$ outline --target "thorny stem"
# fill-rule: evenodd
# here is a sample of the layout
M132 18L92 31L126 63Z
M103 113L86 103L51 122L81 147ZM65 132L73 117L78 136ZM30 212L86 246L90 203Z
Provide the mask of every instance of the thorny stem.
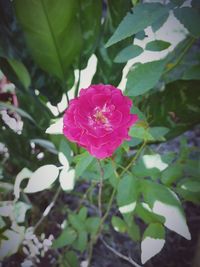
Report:
M115 250L115 249L108 244L107 243L101 236L100 238L101 242L103 243L106 248L107 248L113 253L119 257L129 262L132 266L136 267L140 267L142 266L138 264L130 257L128 257Z
M61 187L59 187L56 192L53 198L51 203L47 206L43 213L42 217L40 219L36 224L34 228L34 230L35 232L38 227L48 215L53 207L55 203L58 198L61 191Z

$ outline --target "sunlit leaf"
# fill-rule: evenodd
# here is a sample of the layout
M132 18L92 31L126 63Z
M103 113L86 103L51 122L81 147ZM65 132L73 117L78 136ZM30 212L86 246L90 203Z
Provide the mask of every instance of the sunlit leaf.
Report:
M9 229L4 232L3 231L3 235L8 239L6 240L1 240L0 258L0 260L2 260L6 257L8 257L17 252L19 248L20 244L21 244L24 237L24 227L20 227L19 230L21 231L17 232L12 230L9 230Z
M25 189L24 190L25 193L33 193L41 191L49 188L57 178L58 176L59 171L57 167L54 165L48 164L50 165L45 165L37 169L31 176Z
M141 245L141 252L142 250L141 258L142 264L143 264L151 258L157 254L161 251L165 243L165 233L164 229L162 225L158 223L153 223L148 226L143 235L143 239Z
M73 190L75 183L75 171L73 169L69 170L67 170L69 169L64 167L60 173L59 177L59 181L62 189L65 191L69 191Z
M30 178L32 176L32 172L28 169L27 168L23 168L18 174L16 177L14 187L14 194L16 201L19 198L20 194L20 185L22 181L23 180L27 178Z

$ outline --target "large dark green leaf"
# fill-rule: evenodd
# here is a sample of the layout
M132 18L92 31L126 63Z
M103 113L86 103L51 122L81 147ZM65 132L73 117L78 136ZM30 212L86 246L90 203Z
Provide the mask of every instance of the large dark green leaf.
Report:
M169 54L166 59L166 66L163 77L162 77L165 83L168 83L177 80L184 79L185 73L186 73L194 66L199 64L200 62L200 61L199 40L195 41L194 37L190 37L185 39L176 46L174 50L170 53ZM192 77L192 74L190 70L189 76Z
M136 96L141 95L145 93L154 87L159 80L161 76L164 69L165 64L165 60L161 60L157 61L149 62L142 64L137 64L128 74L127 79L128 77L126 89L126 94L130 96Z
M196 9L189 7L183 7L181 8L177 8L174 10L174 14L177 19L182 23L192 36L196 37L196 38L200 36L200 27L196 26L199 25L200 25L200 14Z
M79 54L81 45L81 35L80 26L77 20L76 15L78 8L77 2L72 0L67 1L63 0L59 1L41 0L32 0L28 1L20 0L15 0L14 4L16 15L24 31L28 46L34 59L41 68L54 75L62 80L66 80L67 68L71 65L78 54Z
M81 64L77 67L81 68L85 67L89 58L96 48L99 38L101 22L102 10L102 1L100 0L90 0L84 1L86 0L80 0L79 3L79 21L81 29L83 41L83 44L81 52L81 56L79 64Z
M114 59L116 56L123 48L132 43L131 39L124 40L124 41L109 48L105 48L105 44L107 40L110 36L115 30L122 19L125 15L131 8L131 0L126 1L122 0L114 1L116 0L108 0L107 3L105 18L105 20L102 26L101 38L95 54L97 55L98 61L96 73L93 78L92 83L99 83L112 84L116 86L118 85L121 79L122 75L122 71L125 64L113 63Z
M161 17L167 13L168 13L168 9L166 7L159 3L143 3L145 4L141 4L135 5L137 6L132 9L132 12L128 13L121 22L118 27L114 33L108 41L106 45L108 47L126 38L135 34L149 26L153 23L160 17Z
M170 129L169 133L166 136L166 138L171 138L176 136L180 134L190 128L194 125L200 123L200 115L199 98L198 100L199 95L200 81L190 80L192 81L179 81L173 82L168 84L163 92L157 92L151 95L145 99L141 106L141 110L149 114L152 118L152 126L162 125ZM159 107L157 106L159 102Z

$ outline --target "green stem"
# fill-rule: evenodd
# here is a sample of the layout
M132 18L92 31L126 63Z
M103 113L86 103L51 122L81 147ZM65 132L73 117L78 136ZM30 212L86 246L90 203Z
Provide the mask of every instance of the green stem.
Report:
M129 171L128 170L133 164L137 159L141 152L145 146L146 145L146 141L144 141L142 145L135 155L129 163L123 170L120 174L121 177L125 172Z
M102 195L103 185L104 171L101 164L100 160L97 160L98 164L99 164L100 172L100 179L99 186L98 201L98 205L100 219L102 216Z
M115 195L117 191L118 186L120 179L124 173L128 171L128 170L137 159L140 154L145 146L146 144L146 139L144 142L133 158L127 166L128 167L124 168L120 175L117 173L116 168L114 165L115 173L115 174L117 178L117 182L115 187L112 192L107 208L105 213L101 218L100 224L96 234L93 238L92 236L89 246L88 259L88 262L87 267L89 267L92 259L93 249L94 245L98 239L101 234L103 227L103 225L109 214L113 204ZM112 164L116 164L115 163L112 159Z

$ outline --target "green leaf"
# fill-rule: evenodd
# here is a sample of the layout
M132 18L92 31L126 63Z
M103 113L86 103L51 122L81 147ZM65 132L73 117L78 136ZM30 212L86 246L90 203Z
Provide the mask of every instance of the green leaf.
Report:
M78 1L79 5L79 19L81 27L81 31L82 35L83 43L81 54L81 59L79 63L81 65L77 67L80 68L86 68L89 57L93 54L95 49L98 44L101 26L101 25L102 8L103 4L101 0L92 1L94 0L86 0L88 1L80 0L82 1Z
M151 223L145 230L144 234L143 235L143 239L147 237L150 237L158 239L165 239L165 230L163 226L161 225L163 224L157 223Z
M171 0L172 3L176 6L180 6L186 1L184 0Z
M63 138L60 143L59 148L59 152L62 153L63 153L63 154L67 159L70 164L72 161L72 151L66 138Z
M136 5L132 10L132 13L128 13L121 22L116 30L106 44L106 47L108 47L144 29L149 26L154 22L160 17L161 17L168 12L167 8L161 4L157 3L143 3L145 4L140 4Z
M155 140L153 136L149 133L149 128L146 128L146 126L141 124L142 123L139 123L131 127L130 132L129 130L129 135L135 138L136 138L148 141L153 141Z
M129 71L127 78L126 90L126 94L129 96L136 96L144 94L155 86L159 80L163 72L165 65L165 61L163 60L158 60L160 61L155 61L142 64L137 64L133 69Z
M31 83L31 79L29 74L26 68L23 63L18 61L14 59L9 59L7 58L8 63L9 63L16 74L20 81L26 89L27 88L29 87Z
M152 127L149 129L149 133L152 135L155 140L161 141L165 141L164 135L165 136L169 131L169 129L165 127L160 127L156 126L158 127Z
M161 125L170 129L169 133L166 134L166 139L172 138L179 135L192 127L200 122L200 115L199 98L198 100L199 95L200 81L194 81L178 81L167 84L164 91L154 93L146 97L140 105L140 109L144 112L148 109L148 114L153 120L151 126ZM162 103L159 107L159 111L158 113L157 103Z
M163 183L167 185L170 185L175 182L183 176L183 166L179 163L173 163L175 164L171 164L162 172L161 177L162 184Z
M117 202L119 209L122 214L125 214L133 212L135 208L139 192L139 184L138 180L135 177L128 175L122 178L119 183L117 193Z
M79 218L83 221L85 221L87 217L87 213L88 211L86 207L82 207L79 212L78 214Z
M92 81L93 84L103 83L106 84L111 84L117 87L122 77L122 71L125 65L124 63L115 63L113 62L116 55L124 48L133 43L132 38L129 38L109 48L105 48L105 44L109 37L115 30L122 19L130 9L132 5L130 0L126 1L122 0L109 0L106 4L106 14L105 19L102 25L103 33L98 44L95 54L96 54L98 60L97 65L97 69Z
M137 204L135 212L144 222L148 224L149 223L156 223L158 222L163 223L165 222L165 218L162 216L160 216L152 212L153 211L149 208L148 204L147 204L143 202L144 203L141 203Z
M89 217L91 218L87 218L86 222L86 226L87 232L93 234L91 235L95 235L97 232L99 228L101 221L99 217Z
M81 176L84 172L94 159L88 152L85 152L81 154L79 158L78 162L75 168L75 172L76 176L77 177Z
M85 230L85 223L79 215L75 214L69 214L68 219L72 227L76 229L79 232L81 232Z
M197 38L200 36L200 27L197 27L197 25L200 25L200 15L198 11L198 10L195 9L190 7L184 7L180 8L177 8L173 11L175 16L184 26L189 32L191 35Z
M136 224L134 220L132 220L131 225L128 225L127 232L127 233L132 240L136 242L140 240L141 237L139 236L141 235L140 232L140 227Z
M114 62L118 63L122 63L128 61L128 60L138 56L143 52L143 48L139 47L141 46L135 45L132 45L128 46L121 51L117 54L114 60Z
M191 4L193 8L200 8L200 4L199 0L192 0Z
M77 2L72 0L67 1L63 0L59 1L41 0L41 1L30 0L30 1L17 0L13 2L17 18L20 23L25 35L28 47L29 47L32 56L36 62L41 68L60 79L65 81L68 67L71 65L79 53L81 48L82 42L80 27L76 14L78 7ZM37 13L37 19L35 16Z
M181 184L180 188L191 192L198 193L200 192L200 181L197 181L188 179L188 180L182 183Z
M151 26L153 31L155 32L159 30L165 23L167 20L169 16L169 13L166 14L161 17L158 17L160 18L156 20Z
M86 231L83 231L78 233L78 237L73 244L73 247L81 252L82 252L86 249L88 240L88 236Z
M71 228L68 228L64 229L59 237L53 241L53 248L61 248L65 246L70 245L73 243L77 236L76 231Z
M65 253L64 252L61 256L60 254L59 261L59 266L62 267L80 267L80 266L77 255L76 254L74 251L69 251Z
M148 226L143 235L143 239L141 245L141 252L142 250L141 258L142 264L143 264L151 258L160 252L163 247L165 243L165 231L162 225L158 223L153 223Z
M156 40L152 41L148 43L147 44L145 48L146 50L153 51L162 51L168 48L171 44L168 42L161 40Z
M115 230L116 231L121 233L125 233L127 229L127 225L126 224L121 218L116 216L112 216L112 220L111 221L112 225Z
M196 65L195 65L185 71L182 78L184 80L200 80L200 64Z
M0 68L1 70L10 82L12 82L16 87L16 88L24 90L25 87L26 89L30 86L31 80L30 76L24 64L18 60L12 58L12 57L10 54L9 57L7 57L3 54L2 56L0 51ZM10 45L9 48L10 50Z

